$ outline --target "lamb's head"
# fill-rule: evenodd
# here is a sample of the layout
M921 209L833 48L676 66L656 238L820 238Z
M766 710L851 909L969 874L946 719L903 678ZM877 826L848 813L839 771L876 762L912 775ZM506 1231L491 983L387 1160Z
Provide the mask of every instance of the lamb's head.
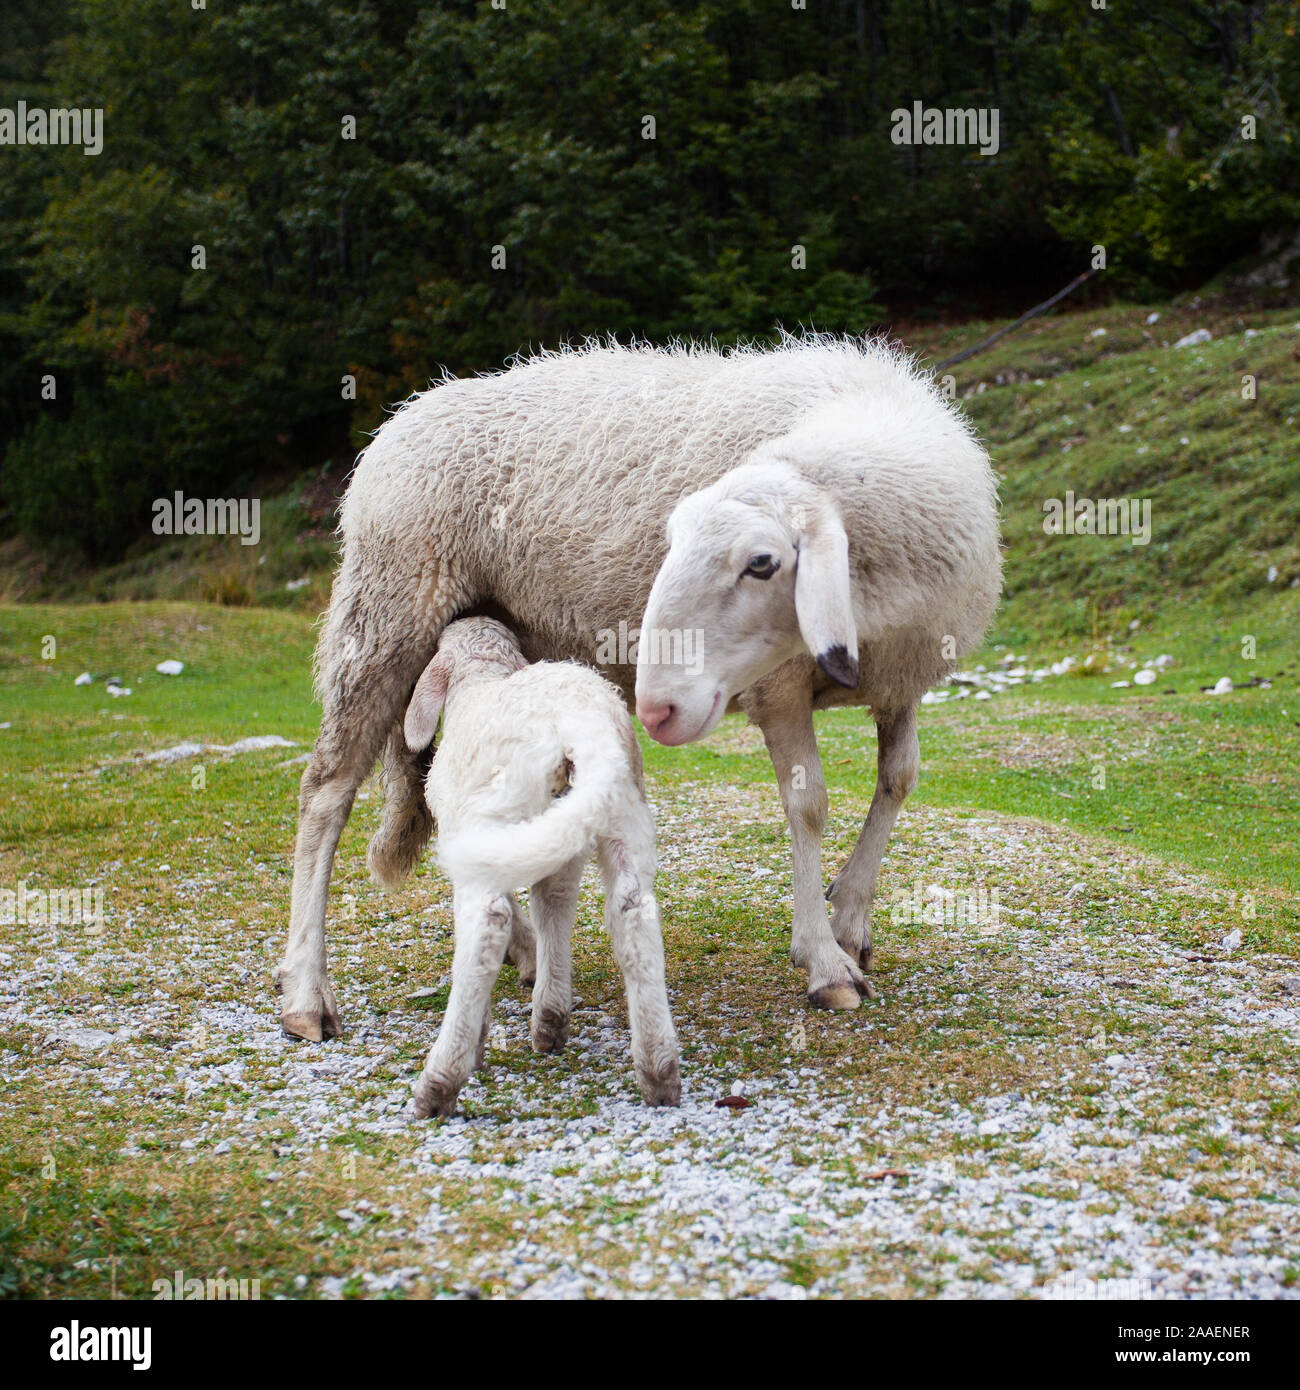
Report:
M794 656L808 651L831 678L850 689L858 685L857 631L853 612L846 531L831 497L785 462L741 464L710 486L681 500L667 523L668 552L652 586L641 626L636 677L636 712L649 733L662 744L677 745L700 738L717 726L731 698Z
M453 620L443 631L436 654L426 667L413 691L404 720L404 733L408 748L419 753L433 740L448 694L462 680L504 679L527 665L514 634L500 622L485 616Z

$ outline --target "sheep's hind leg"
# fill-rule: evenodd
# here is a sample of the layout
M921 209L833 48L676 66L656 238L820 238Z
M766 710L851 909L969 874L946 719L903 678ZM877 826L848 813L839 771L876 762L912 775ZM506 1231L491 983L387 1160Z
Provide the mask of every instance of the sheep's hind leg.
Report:
M325 938L326 903L334 856L358 786L372 765L383 730L371 730L369 738L364 731L343 757L331 756L331 744L322 739L304 773L300 790L299 830L295 850L290 926L284 957L273 975L281 997L281 1025L286 1035L312 1041L342 1034L342 1024L327 968Z
M653 825L647 809L642 824L630 824L621 838L601 839L599 851L605 889L605 922L626 984L633 1060L643 1100L650 1106L675 1106L680 1103L681 1089L678 1043L668 1002L661 924L653 886L655 859Z
M536 936L536 980L534 984L530 1032L533 1050L539 1053L561 1052L568 1042L572 1001L571 937L585 857L580 856L531 888L530 904Z
M870 968L874 952L870 918L882 859L891 832L907 796L915 787L919 776L920 757L915 718L915 705L892 714L877 711L878 768L876 785L868 815L851 856L826 892L834 911L832 924L839 946L865 968Z
M461 1089L474 1070L482 1064L493 988L503 960L511 932L512 905L506 896L459 889L453 894L456 936L450 996L444 1020L415 1087L415 1117L452 1115Z
M287 1035L314 1041L341 1033L342 1024L327 971L325 939L326 904L335 853L358 788L373 766L385 739L398 720L428 653L413 642L411 632L395 633L381 621L383 615L360 609L350 601L346 576L341 576L318 649L318 684L325 704L315 749L301 779L289 932L285 954L273 977L281 994L281 1024Z
M756 697L749 707L750 716L761 728L775 771L792 838L794 916L791 961L809 974L807 998L814 1007L832 1010L856 1010L862 996L874 993L856 961L840 948L830 927L821 879L821 845L828 808L824 778L817 747L810 700L804 691L795 696L786 692L778 702L768 703Z

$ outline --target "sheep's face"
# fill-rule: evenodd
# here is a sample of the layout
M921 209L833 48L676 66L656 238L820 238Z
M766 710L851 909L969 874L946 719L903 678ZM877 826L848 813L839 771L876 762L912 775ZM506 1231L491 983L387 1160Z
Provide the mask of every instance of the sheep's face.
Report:
M640 631L636 686L637 712L648 732L659 742L673 746L701 738L716 726L734 696L799 653L811 650L829 674L846 685L857 685L857 644L848 592L847 543L838 517L818 499L792 502L784 487L787 470L749 465L679 503L668 523L669 550L652 587Z

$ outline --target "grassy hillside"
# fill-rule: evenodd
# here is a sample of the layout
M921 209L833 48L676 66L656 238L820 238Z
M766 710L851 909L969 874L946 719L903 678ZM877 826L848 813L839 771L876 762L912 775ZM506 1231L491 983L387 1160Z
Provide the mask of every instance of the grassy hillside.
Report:
M1209 657L1216 653L1215 627L1227 642L1240 626L1276 649L1299 634L1300 554L1300 309L1244 310L1217 298L1157 307L1125 305L1045 317L1018 330L984 353L952 369L958 395L985 437L1001 477L1007 564L1005 600L989 639L993 644L1121 637L1133 621L1171 641L1181 632ZM154 598L281 607L316 613L327 599L334 552L332 507L348 473L343 465L304 478L292 489L263 497L261 544L244 548L231 538L147 538L120 564L92 573L66 561L51 563L12 541L0 548L0 598L74 601ZM1149 499L1153 534L1149 545L1133 545L1127 537L1053 537L1043 533L1043 501L1069 489L1078 497ZM971 323L945 331L924 328L904 336L934 362L981 340L999 324ZM1205 327L1214 337L1200 347L1173 348L1179 337ZM1243 399L1242 377L1256 378L1256 399Z

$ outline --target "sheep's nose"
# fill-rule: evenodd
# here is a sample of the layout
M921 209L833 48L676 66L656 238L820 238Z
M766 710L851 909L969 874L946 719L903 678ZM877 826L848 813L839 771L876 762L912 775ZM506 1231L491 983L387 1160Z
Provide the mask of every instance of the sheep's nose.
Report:
M652 738L671 721L676 712L676 706L672 704L654 704L638 700L636 706L636 714Z

